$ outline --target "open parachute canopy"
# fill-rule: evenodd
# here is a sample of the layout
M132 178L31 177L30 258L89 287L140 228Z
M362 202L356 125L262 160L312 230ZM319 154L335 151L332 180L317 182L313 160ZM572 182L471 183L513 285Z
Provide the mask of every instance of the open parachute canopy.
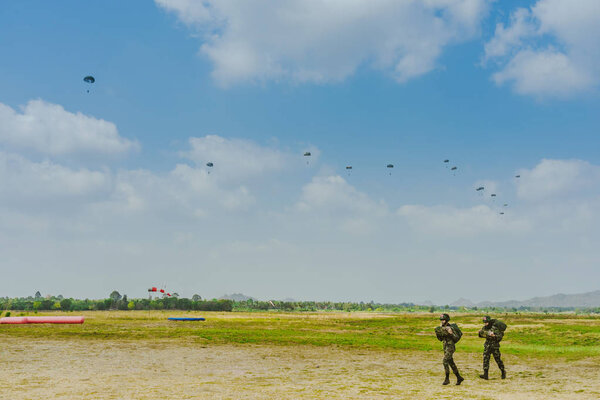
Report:
M83 79L84 82L91 84L95 83L95 78L93 76L89 75L87 77L86 75Z
M450 169L454 171L455 170L457 170L457 168L458 167L454 166Z
M207 168L208 167L212 167L211 168L215 165L211 162L210 162L206 163Z
M351 166L346 166L346 168L345 166L346 170L351 170L354 168Z
M447 163L449 162L449 159L446 159L442 162Z
M311 152L306 152L305 151L304 156L307 157L311 156Z
M520 178L520 175L516 175L515 178Z
M497 194L493 193L492 192L491 197L496 197L496 195Z
M394 165L392 164L387 164L387 168L394 168Z
M483 188L485 187L481 186L477 188L476 187L476 191L481 191L485 189Z

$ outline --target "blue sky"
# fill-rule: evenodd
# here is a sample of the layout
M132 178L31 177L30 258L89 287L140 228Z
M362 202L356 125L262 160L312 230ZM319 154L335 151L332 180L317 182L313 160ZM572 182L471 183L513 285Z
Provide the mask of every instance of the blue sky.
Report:
M258 1L240 6L228 1L195 2L162 0L154 2L66 2L59 8L47 2L6 2L0 13L0 149L2 169L0 244L8 255L0 264L0 273L16 280L4 295L24 295L39 291L56 294L101 297L115 288L132 296L143 296L145 288L162 282L184 295L216 296L236 291L263 298L331 299L450 302L456 297L494 300L597 289L599 252L594 248L600 162L599 113L600 54L598 47L600 11L596 2L579 0L567 8L556 0L498 2L453 0L425 3L381 2L376 10L359 1L346 5L338 2ZM455 271L449 281L460 292L444 293L447 270ZM503 292L483 290L478 282L492 280ZM90 74L97 78L87 94L83 76ZM448 158L458 169L454 176L441 161ZM301 153L310 150L314 154L307 166ZM473 189L483 184L487 195L479 197ZM204 163L218 160L210 175ZM385 166L395 164L391 177ZM487 194L498 191L497 201ZM350 176L343 167L353 165Z

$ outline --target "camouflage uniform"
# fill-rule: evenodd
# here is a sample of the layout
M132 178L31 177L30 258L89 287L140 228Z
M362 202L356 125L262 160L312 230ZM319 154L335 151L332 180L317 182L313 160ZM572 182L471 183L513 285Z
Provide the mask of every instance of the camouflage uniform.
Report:
M463 380L453 359L453 355L455 351L455 344L460 338L448 324L444 326L439 326L435 328L436 335L443 344L444 355L443 360L443 364L446 378L443 384L446 386L449 382L450 367L457 378L457 385L459 385ZM446 316L448 321L450 317L443 313L442 317ZM450 332L446 329L450 327Z
M442 334L444 338L442 341L443 345L444 355L443 360L443 364L445 371L446 375L448 375L450 371L449 372L450 367L456 376L460 376L458 369L453 359L453 355L455 351L455 343L458 339L457 335L453 332L452 334L447 331L444 326L442 329Z
M503 337L503 332L493 326L495 320L491 319L479 332L479 337L485 338L483 357L483 364L484 376L488 376L490 357L493 356L499 368L502 372L502 375L505 376L505 367L503 362L501 359L500 346L500 342ZM493 332L493 336L489 335Z

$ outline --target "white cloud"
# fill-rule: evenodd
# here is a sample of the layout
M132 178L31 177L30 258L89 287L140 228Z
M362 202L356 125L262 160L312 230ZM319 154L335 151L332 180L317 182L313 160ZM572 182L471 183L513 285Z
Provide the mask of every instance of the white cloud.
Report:
M76 153L88 153L113 154L124 153L138 148L139 144L120 136L114 123L88 116L78 112L74 113L67 111L60 105L49 103L42 100L31 100L19 112L4 104L0 103L0 143L12 148L31 150L43 154L55 156Z
M58 202L60 198L77 197L89 200L89 196L96 196L109 191L111 184L110 175L105 171L94 171L86 169L74 170L49 161L39 162L33 162L19 155L0 152L0 180L2 184L0 191L0 198L22 201L33 201L53 206L46 203L51 199Z
M200 31L205 39L200 51L214 63L213 77L222 85L227 86L246 81L286 80L321 83L342 81L353 74L363 64L389 72L400 83L424 74L434 69L444 47L472 38L477 32L481 21L487 13L489 2L485 0L368 1L362 0L313 1L293 0L240 2L230 1L156 0L157 5L176 14L182 22Z
M581 160L558 160L544 159L531 170L523 169L519 171L520 177L517 181L517 193L519 197L526 200L540 202L553 201L570 197L580 197L582 193L587 195L594 194L600 194L600 167Z
M438 237L443 236L451 240L457 237L472 236L483 234L510 232L515 233L527 231L530 224L524 220L506 217L490 206L480 205L468 208L459 208L444 206L436 206L430 207L418 205L406 205L399 208L397 214L405 219L413 230L422 234Z
M361 215L368 214L374 216L385 214L387 207L384 203L379 203L375 202L367 195L359 191L340 176L326 176L324 177L316 177L302 188L302 194L300 200L296 206L298 210L305 212L311 212L324 210L330 213L355 214Z
M215 135L209 135L202 137L190 138L189 142L191 149L180 154L191 160L199 167L209 171L221 180L240 180L263 175L267 173L278 172L293 166L300 166L302 154L293 154L276 149L261 146L249 140L235 139L228 139ZM207 162L213 162L213 167L206 167Z
M562 0L540 0L529 9L518 8L511 14L509 26L498 24L494 36L485 46L484 63L494 59L502 68L492 76L497 84L511 83L516 93L541 97L566 97L591 90L596 87L600 81L600 48L597 44L600 40L600 2L593 0L579 0L566 2Z
M314 219L316 225L331 226L346 233L354 235L362 235L371 234L376 231L378 226L389 213L387 205L382 201L377 203L366 194L361 192L351 185L341 176L328 176L314 177L311 182L303 186L300 200L296 203L295 208L304 218Z

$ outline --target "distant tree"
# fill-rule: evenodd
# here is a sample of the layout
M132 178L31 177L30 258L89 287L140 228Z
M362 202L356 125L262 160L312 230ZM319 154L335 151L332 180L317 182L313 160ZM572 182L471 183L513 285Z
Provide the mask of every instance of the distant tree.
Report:
M42 296L40 292L38 290L35 294L35 299L40 299Z
M60 294L57 296L56 297L59 301L63 299L64 298L62 294Z
M431 313L433 313L435 310L435 306L430 306L429 311Z
M61 309L61 303L58 301L57 301L53 304L52 308L54 309L58 309L57 310Z
M115 302L121 299L122 297L120 293L116 290L115 290L110 294L109 298Z
M53 307L55 303L55 302L49 299L45 299L41 301L40 309L43 310L51 310Z
M66 311L72 310L71 309L71 305L72 307L73 301L70 299L62 299L60 302L61 308Z
M135 303L132 301L131 301L127 304L127 308L130 310L133 310L135 307Z
M201 296L197 294L194 294L192 297L192 301L196 302L202 300Z

